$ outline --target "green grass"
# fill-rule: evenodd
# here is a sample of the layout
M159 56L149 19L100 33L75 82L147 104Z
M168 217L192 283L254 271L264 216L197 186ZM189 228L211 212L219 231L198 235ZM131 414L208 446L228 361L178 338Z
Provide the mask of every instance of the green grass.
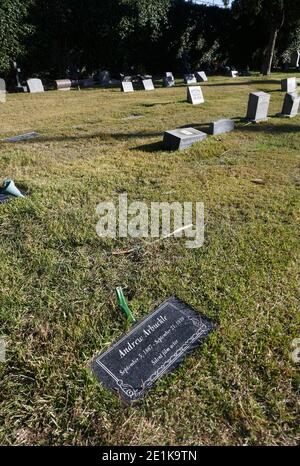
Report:
M202 85L206 104L195 106L187 104L185 86L123 95L116 89L100 89L27 95L9 95L6 103L1 105L1 138L34 130L42 134L40 139L14 144L0 143L0 178L10 177L30 194L27 198L0 206L0 312L1 334L7 337L7 362L0 364L1 387L0 398L0 444L95 445L110 444L187 445L296 444L299 437L297 417L299 382L296 365L290 358L292 340L299 336L299 264L300 115L293 119L270 118L268 122L257 125L237 124L235 132L208 139L183 152L166 153L159 144L164 130L187 125L198 127L217 118L245 116L249 91L263 90L271 93L270 115L274 115L282 109L283 94L280 90L280 75L275 73L270 80L259 77L233 79L217 77ZM114 287L121 284L136 316L141 319L168 296L175 294L212 318L220 319L220 326L207 342L186 360L177 371L162 379L138 407L125 407L95 380L88 368L88 361L101 350L108 348L126 329L123 318L116 306ZM161 201L201 201L205 203L206 226L204 247L194 250L185 249L184 240L171 239L128 255L114 256L113 251L141 244L132 240L105 241L96 235L96 205L103 200L115 200L125 190L130 200ZM265 185L252 184L253 178L264 178Z

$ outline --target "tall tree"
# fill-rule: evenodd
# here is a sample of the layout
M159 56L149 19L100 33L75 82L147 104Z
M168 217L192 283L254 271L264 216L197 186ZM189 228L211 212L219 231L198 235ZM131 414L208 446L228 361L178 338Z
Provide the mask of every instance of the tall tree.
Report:
M235 0L233 4L233 11L238 16L248 15L250 21L254 21L258 17L264 21L268 35L268 41L265 48L261 70L263 75L269 75L271 72L275 48L279 32L287 20L293 23L300 18L300 2L293 0Z
M29 34L31 30L25 19L27 14L28 8L30 4L30 0L0 0L0 41L1 45L0 50L0 72L5 73L10 69L12 62L19 56L25 52L22 42L25 36Z

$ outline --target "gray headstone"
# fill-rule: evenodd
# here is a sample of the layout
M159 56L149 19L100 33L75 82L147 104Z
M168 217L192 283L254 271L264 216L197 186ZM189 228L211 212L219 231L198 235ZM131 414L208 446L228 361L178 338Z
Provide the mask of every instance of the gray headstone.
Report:
M72 83L70 79L60 79L55 81L56 88L57 90L68 91L71 89Z
M0 102L5 102L6 98L6 84L4 79L0 78Z
M234 121L230 119L223 119L212 122L209 127L209 133L213 135L221 134L224 133L229 132L234 130Z
M283 116L291 118L297 116L298 114L299 107L300 103L300 96L296 93L287 93L285 96L282 111L281 116Z
M196 84L197 82L196 78L194 74L187 74L185 75L184 76L184 83L189 85L192 84Z
M205 72L203 71L197 71L195 74L196 78L198 82L204 82L208 81L208 79Z
M281 80L281 87L282 91L289 93L293 92L297 90L297 82L296 77L290 77L292 78L288 78Z
M187 88L187 98L188 102L194 105L197 105L205 102L204 101L202 90L200 86L192 86Z
M163 144L166 149L171 150L181 150L185 149L189 147L196 142L204 140L207 136L207 134L203 132L197 130L193 128L182 128L168 131L167 130L164 134Z
M131 81L122 81L121 83L121 87L122 91L126 93L130 92L134 92L134 90L133 85Z
M27 80L27 84L29 92L32 93L37 93L44 92L44 87L41 80L36 78L32 78L32 79Z
M144 90L149 91L156 89L154 87L154 85L152 79L143 79L142 82L144 89Z
M264 92L258 92L254 93L250 93L249 98L248 105L247 114L246 118L252 122L256 122L263 121L268 119L268 111L270 100L271 95Z

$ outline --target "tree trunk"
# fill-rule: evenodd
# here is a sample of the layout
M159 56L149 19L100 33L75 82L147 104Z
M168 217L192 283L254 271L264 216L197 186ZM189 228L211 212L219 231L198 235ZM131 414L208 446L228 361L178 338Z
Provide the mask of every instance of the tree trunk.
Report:
M273 28L270 33L269 41L267 47L264 59L262 66L262 74L265 75L270 75L271 73L273 59L276 42L278 34L278 28Z

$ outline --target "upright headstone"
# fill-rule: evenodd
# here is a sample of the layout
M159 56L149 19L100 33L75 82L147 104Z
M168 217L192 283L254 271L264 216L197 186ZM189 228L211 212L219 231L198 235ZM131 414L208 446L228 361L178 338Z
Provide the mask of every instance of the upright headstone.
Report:
M298 115L298 113L300 102L300 96L296 93L287 93L285 96L282 111L280 115L280 116L292 118Z
M32 93L37 93L44 92L44 87L41 80L36 78L31 79L27 80L27 84L29 92Z
M133 85L131 81L122 81L121 84L121 89L124 93L133 92L134 92L134 90Z
M6 84L4 79L0 78L0 102L5 102L6 98Z
M230 75L232 78L235 78L239 76L239 75L238 71L234 70L231 70Z
M166 72L164 77L163 78L163 86L166 87L171 87L175 86L175 80L172 72Z
M194 105L197 105L205 102L204 101L202 90L200 86L189 86L187 89L187 98L188 102Z
M144 89L144 90L149 91L156 89L154 87L154 85L152 79L143 79L142 82Z
M296 77L290 77L292 78L288 78L281 80L281 87L282 91L289 93L294 92L297 90L297 81Z
M216 135L232 131L234 130L234 121L230 119L223 119L212 122L209 126L209 134Z
M178 128L180 129L170 130L165 132L163 142L165 149L170 150L181 150L185 149L189 147L196 142L201 141L207 137L206 133L199 131L193 128Z
M185 75L184 76L184 83L188 85L194 84L198 83L197 82L196 78L194 74L187 74Z
M70 79L60 79L55 81L55 85L57 90L66 91L70 91L71 89L72 83Z
M266 121L268 118L268 111L270 100L271 95L264 92L257 92L255 93L250 93L249 97L247 113L246 119L250 121L255 122Z
M208 81L208 79L205 72L203 71L198 71L195 73L196 79L199 82L204 82Z

